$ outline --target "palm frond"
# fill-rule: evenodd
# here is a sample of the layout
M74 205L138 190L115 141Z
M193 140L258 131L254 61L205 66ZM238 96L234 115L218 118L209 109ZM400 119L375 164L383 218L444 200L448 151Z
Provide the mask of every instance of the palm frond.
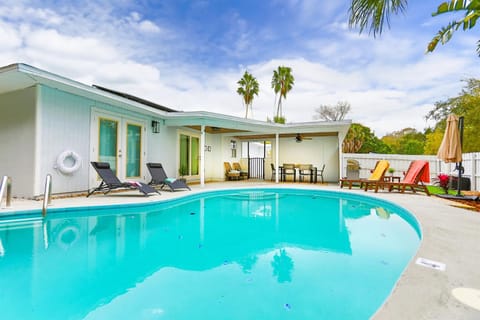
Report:
M440 41L443 44L447 43L452 37L454 32L456 32L461 25L464 31L470 29L471 29L475 26L477 21L480 17L480 0L453 0L448 2L444 2L439 5L436 12L432 13L432 16L454 12L465 11L465 15L463 19L451 22L447 26L442 28L430 42L427 47L427 52L433 52ZM477 46L477 52L480 56L480 46Z
M349 27L352 28L359 27L361 33L368 28L370 35L372 32L374 37L381 34L385 23L390 27L390 15L406 12L407 0L353 0L349 12L350 13L349 20Z

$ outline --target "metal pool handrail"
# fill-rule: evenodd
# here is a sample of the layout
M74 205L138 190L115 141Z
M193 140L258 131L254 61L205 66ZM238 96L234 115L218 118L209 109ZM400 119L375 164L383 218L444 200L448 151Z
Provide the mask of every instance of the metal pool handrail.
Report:
M11 177L5 176L3 176L0 186L0 207L1 209L1 204L5 191L6 193L6 207L10 207L11 205L11 197L12 199L11 190L11 181L12 181Z
M46 217L47 211L47 206L51 204L51 190L52 188L51 183L52 179L50 174L47 174L45 182L44 196L42 210L42 216L45 217Z

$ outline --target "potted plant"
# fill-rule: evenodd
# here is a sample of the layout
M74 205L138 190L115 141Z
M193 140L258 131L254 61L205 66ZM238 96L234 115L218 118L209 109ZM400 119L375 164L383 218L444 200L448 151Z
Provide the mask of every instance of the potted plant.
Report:
M444 190L445 194L448 194L449 184L449 176L446 174L440 174L437 176L438 180L438 185Z
M394 168L390 168L389 167L388 172L392 177L395 171L395 169Z

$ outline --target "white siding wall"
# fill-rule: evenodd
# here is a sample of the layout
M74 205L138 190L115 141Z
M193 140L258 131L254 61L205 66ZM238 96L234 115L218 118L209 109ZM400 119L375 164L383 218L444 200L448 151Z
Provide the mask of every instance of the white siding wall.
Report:
M90 110L94 102L85 98L47 87L41 85L40 90L39 107L41 123L40 130L39 148L41 148L39 163L40 163L39 174L40 181L36 182L35 195L39 195L43 193L43 187L46 174L50 173L52 176L52 193L83 191L88 189L88 176L90 168L89 158L90 154L89 150L90 144ZM77 172L70 174L64 174L57 170L56 161L58 155L67 150L75 151L82 159L82 165Z
M152 133L151 124L152 117L143 115L85 98L43 86L41 90L40 106L42 123L40 145L41 165L39 174L41 178L36 187L35 196L43 192L43 180L47 173L52 173L52 193L58 193L84 191L89 188L89 175L95 174L89 163L97 159L90 159L93 139L98 139L96 130L91 131L91 116L92 108L113 113L121 117L145 120L146 126L144 163L142 163L142 176L146 182L150 181L150 176L145 165L146 162L161 162L169 175L176 176L177 142L177 133L176 129L164 127L161 119L155 118L162 124L160 133ZM56 169L56 157L65 150L73 150L82 157L82 165L80 170L70 175L63 174Z
M151 128L147 128L147 141L148 149L147 162L153 162L162 163L167 174L171 177L178 177L178 163L177 159L178 149L178 136L176 128L168 127L164 126L162 121L159 121L162 123L160 133L152 133ZM147 171L147 183L151 178Z
M211 147L210 150L205 152L205 176L207 181L223 181L225 176L224 171L223 160L224 162L223 152L224 148L229 145L230 138L223 140L221 135L217 134L206 134L206 145ZM221 142L225 140L224 144Z
M34 87L1 95L0 96L0 178L5 175L12 177L12 192L14 196L23 197L32 197L34 190L35 168L35 100L36 90Z

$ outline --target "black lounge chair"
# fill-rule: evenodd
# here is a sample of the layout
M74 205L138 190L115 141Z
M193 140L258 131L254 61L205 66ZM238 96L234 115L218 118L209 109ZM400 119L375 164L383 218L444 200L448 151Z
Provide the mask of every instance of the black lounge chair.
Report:
M150 193L156 193L161 194L151 186L141 182L132 181L130 182L121 182L115 174L111 169L109 163L105 162L90 162L102 180L99 186L93 189L88 192L87 197L97 191L105 192L103 193L106 194L115 189L137 189L146 196Z
M160 186L160 190L167 185L171 190L171 191L175 191L181 189L186 189L191 190L190 188L183 179L168 178L162 164L158 163L147 163L147 167L150 173L152 178L148 185L153 185Z

